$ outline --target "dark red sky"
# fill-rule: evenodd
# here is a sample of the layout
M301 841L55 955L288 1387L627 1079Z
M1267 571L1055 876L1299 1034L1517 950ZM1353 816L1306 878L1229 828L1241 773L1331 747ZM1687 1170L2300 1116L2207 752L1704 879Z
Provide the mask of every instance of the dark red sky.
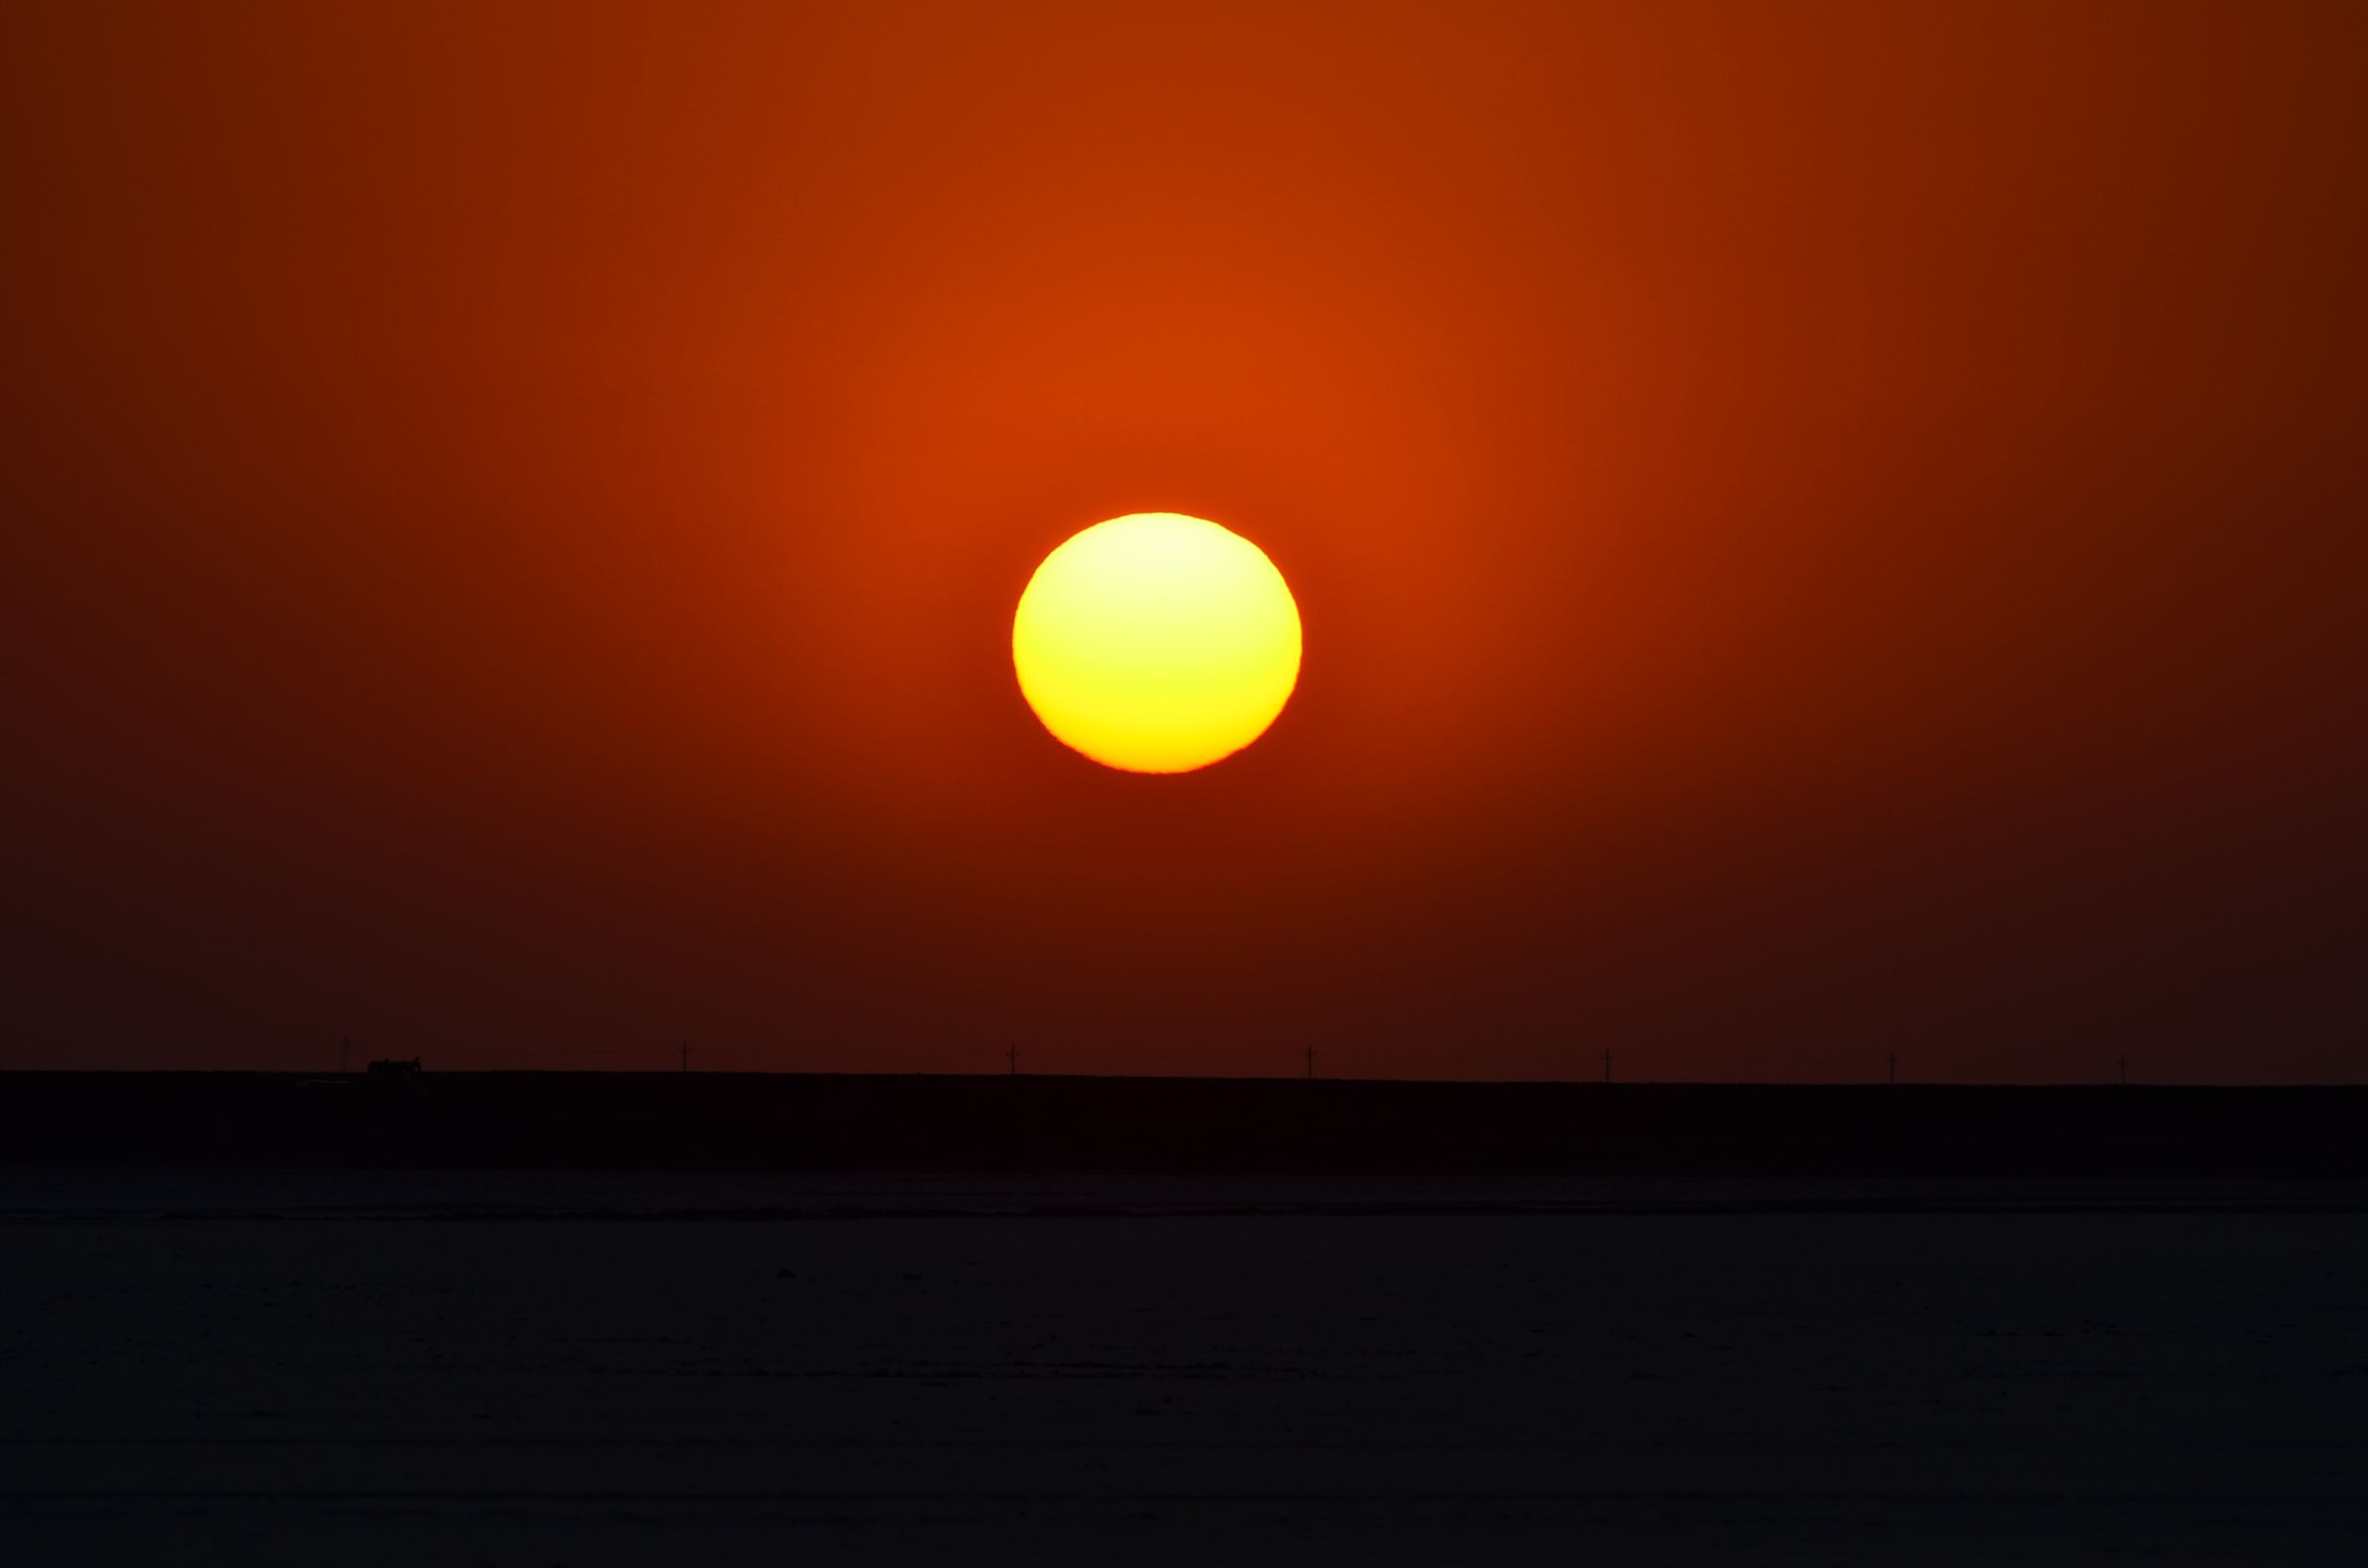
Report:
M1307 1040L1343 1074L1519 1076L1587 1072L1607 1042L1634 1077L1867 1077L1895 1047L1907 1076L2055 1080L2109 1074L2244 1081L2354 1077L2368 1050L2368 10L2347 5L526 6L12 5L1 13L0 687L8 725L0 1066L295 1066L333 1063L336 1036L443 1066L662 1066L684 1036L717 1067L993 1068L1010 1039L1045 1070L1287 1072ZM1207 514L1257 539L1295 584L1309 643L1300 693L1266 741L1212 772L1161 781L1098 770L1040 732L1010 677L1007 618L1035 560L1077 527L1143 508Z

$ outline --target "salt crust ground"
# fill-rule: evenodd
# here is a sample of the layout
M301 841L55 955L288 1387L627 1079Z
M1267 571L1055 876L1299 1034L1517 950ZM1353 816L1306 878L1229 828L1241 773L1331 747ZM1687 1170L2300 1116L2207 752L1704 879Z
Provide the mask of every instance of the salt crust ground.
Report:
M0 1172L0 1560L15 1563L2335 1563L2368 1561L2368 1198L2339 1187L1790 1184L1226 1184Z

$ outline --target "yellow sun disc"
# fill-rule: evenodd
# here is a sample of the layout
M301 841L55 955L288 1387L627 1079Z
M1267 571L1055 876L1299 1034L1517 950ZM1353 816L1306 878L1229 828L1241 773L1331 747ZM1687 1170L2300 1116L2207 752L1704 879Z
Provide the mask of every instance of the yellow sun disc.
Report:
M1158 773L1187 772L1218 761L1255 741L1278 716L1295 685L1301 655L1301 629L1295 603L1281 575L1256 545L1213 523L1180 514L1133 514L1100 523L1071 537L1043 560L1021 599L1013 625L1013 661L1024 697L1048 730L1066 745L1113 769Z

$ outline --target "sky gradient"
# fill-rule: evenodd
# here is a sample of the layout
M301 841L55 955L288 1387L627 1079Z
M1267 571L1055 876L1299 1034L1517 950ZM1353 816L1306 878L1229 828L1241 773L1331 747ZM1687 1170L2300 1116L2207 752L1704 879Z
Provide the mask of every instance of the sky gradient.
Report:
M2368 1056L2368 9L2337 5L12 5L0 17L0 169L12 217L0 267L0 693L9 721L0 1066L329 1066L338 1039L441 1066L666 1067L877 1070L1048 1070L1256 1073L1434 1076L1586 1076L1794 1079L1943 1078L2174 1080L2351 1080ZM1010 612L1046 551L1103 517L1172 509L1249 536L1289 578L1306 627L1299 691L1265 740L1207 772L1153 779L1098 770L1042 732L1011 675Z

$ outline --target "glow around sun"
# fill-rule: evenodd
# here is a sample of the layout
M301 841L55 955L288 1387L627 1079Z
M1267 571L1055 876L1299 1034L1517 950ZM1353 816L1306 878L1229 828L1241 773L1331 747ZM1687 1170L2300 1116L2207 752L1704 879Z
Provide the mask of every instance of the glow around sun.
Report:
M1273 723L1293 692L1301 661L1301 630L1296 605L1281 575L1256 545L1214 523L1179 514L1147 513L1111 519L1076 533L1044 559L1022 597L1013 623L1013 662L1025 700L1053 736L1099 764L1131 772L1172 774L1208 766L1252 743Z

